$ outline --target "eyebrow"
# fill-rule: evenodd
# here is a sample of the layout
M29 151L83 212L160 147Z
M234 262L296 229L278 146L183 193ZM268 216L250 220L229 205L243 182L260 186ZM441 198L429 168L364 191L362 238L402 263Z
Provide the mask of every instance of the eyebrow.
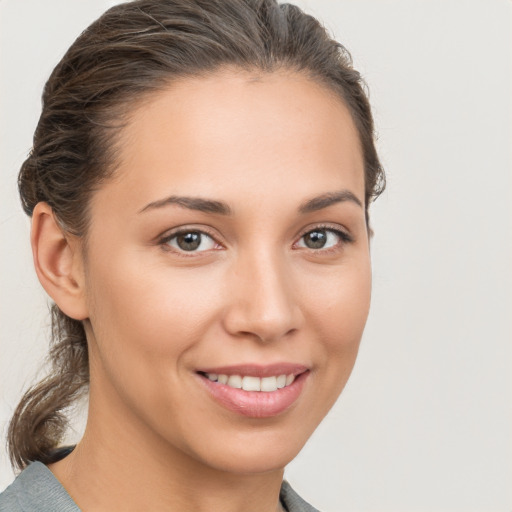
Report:
M206 213L212 213L224 215L231 215L231 208L225 203L220 201L194 197L180 196L173 195L166 198L152 202L151 202L138 212L141 213L148 210L155 209L174 204L189 209L199 211Z
M189 209L209 213L224 215L231 215L232 211L228 204L221 201L195 197L170 195L170 196L150 203L140 210L139 213L149 210L161 208L170 205L177 205ZM335 192L331 192L320 195L306 201L298 209L299 213L304 214L314 212L328 207L334 204L348 201L354 203L362 208L362 202L349 190L342 190Z
M349 201L357 205L362 208L363 206L362 202L349 190L339 190L341 191L326 193L308 200L299 207L299 212L303 214L318 211L337 203Z

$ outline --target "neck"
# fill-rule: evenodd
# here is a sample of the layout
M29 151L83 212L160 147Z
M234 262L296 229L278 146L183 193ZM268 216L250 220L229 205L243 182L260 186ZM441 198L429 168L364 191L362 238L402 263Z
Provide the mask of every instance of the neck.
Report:
M236 473L209 466L158 436L134 418L126 418L130 412L101 407L97 408L90 405L87 427L84 436L70 455L49 467L83 512L119 510L131 511L150 510L157 512L161 510L242 512L275 512L280 510L279 493L283 475L283 468L261 473ZM91 404L98 403L91 387ZM120 422L119 417L128 420Z

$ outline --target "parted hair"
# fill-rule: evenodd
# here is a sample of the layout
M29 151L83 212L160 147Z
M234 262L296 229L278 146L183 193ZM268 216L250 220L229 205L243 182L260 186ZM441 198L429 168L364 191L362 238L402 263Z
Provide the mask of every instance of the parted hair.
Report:
M42 112L35 131L32 150L20 169L18 183L23 209L30 217L36 204L43 201L50 205L62 229L86 240L89 216L88 207L92 193L116 171L116 139L134 106L152 93L169 86L174 80L189 77L200 77L223 67L270 72L281 69L302 73L336 93L348 108L358 132L365 166L365 204L368 220L368 205L384 190L385 178L375 147L374 125L365 85L360 75L353 67L350 55L342 45L333 39L317 20L292 4L279 4L274 0L136 0L112 7L82 33L72 45L49 77L42 96ZM23 469L30 461L53 462L68 425L67 412L79 397L87 393L89 381L88 347L82 322L68 317L54 304L51 310L52 325L49 358L51 368L46 378L28 390L15 411L8 430L9 455L14 468Z

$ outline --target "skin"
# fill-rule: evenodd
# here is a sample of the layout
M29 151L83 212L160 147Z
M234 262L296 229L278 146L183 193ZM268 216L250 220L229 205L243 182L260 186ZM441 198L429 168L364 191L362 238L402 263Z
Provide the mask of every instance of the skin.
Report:
M48 205L40 203L34 212L32 239L36 269L43 286L66 314L84 321L89 342L91 383L88 421L84 437L72 454L49 467L83 510L276 511L284 466L294 458L336 400L353 369L370 302L371 278L368 232L365 220L363 162L356 130L343 101L324 87L299 74L282 71L268 74L225 70L206 77L183 80L148 98L141 107L135 109L121 135L116 175L92 195L87 245L60 230ZM284 412L269 418L249 418L223 408L206 392L196 372L198 368L250 363L263 364L290 362L304 365L310 370L298 400ZM174 195L222 201L230 208L231 215L198 211L174 203L146 206ZM210 236L197 252L181 252L169 235L177 228L206 231ZM320 227L346 232L352 241L345 241L330 230L327 248L308 249L303 234ZM342 191L359 200L342 200L313 211L299 212L300 207L313 198Z

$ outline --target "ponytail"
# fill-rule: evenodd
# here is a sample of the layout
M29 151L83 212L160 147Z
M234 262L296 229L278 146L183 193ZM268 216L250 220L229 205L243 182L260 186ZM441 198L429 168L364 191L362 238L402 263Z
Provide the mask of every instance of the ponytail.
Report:
M48 357L51 367L49 375L32 387L25 393L15 411L8 428L8 449L11 463L14 468L23 469L32 461L40 461L46 464L55 462L53 453L61 442L68 425L68 420L64 412L87 391L89 380L89 369L86 337L82 322L69 318L54 304L51 309L52 340Z

